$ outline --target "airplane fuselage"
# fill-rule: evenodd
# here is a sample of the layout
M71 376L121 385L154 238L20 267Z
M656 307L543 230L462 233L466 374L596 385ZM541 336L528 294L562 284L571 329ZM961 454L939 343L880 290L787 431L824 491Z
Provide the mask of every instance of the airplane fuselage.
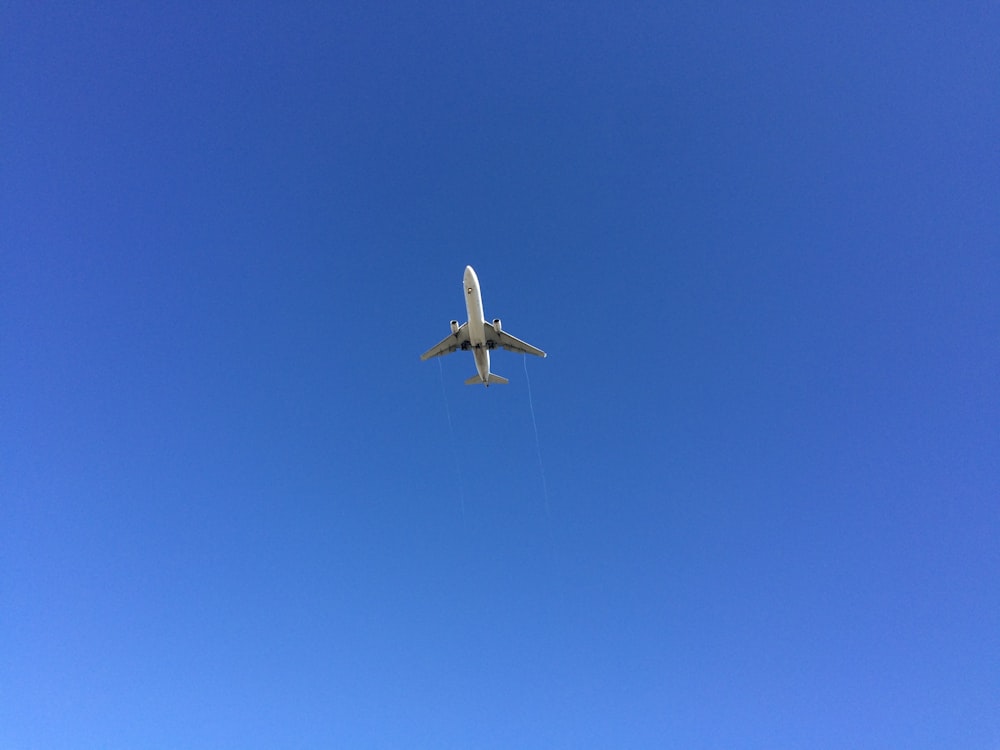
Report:
M517 338L503 330L499 318L489 322L485 319L479 280L472 266L466 266L463 278L463 292L466 302L467 322L460 325L457 320L451 320L451 334L420 356L422 360L448 354L458 350L472 351L478 373L465 381L467 385L481 384L485 385L509 383L507 379L490 371L490 349L501 348L521 354L545 357L545 352Z
M471 265L466 267L463 279L467 311L467 316L469 335L469 344L473 352L478 374L485 383L489 379L490 361L489 350L486 345L485 329L484 325L485 321L479 280Z

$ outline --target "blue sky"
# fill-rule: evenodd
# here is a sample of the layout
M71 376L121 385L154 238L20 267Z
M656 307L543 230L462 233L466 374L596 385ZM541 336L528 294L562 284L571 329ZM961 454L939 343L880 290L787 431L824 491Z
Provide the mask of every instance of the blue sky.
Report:
M994 3L364 4L11 4L1 10L0 383L0 746L7 748L609 748L995 748L1000 746L1000 151L1000 13ZM466 263L479 272L487 315L550 354L544 361L498 352L492 368L512 382L486 390L461 385L475 371L469 355L418 360L464 313L460 284Z

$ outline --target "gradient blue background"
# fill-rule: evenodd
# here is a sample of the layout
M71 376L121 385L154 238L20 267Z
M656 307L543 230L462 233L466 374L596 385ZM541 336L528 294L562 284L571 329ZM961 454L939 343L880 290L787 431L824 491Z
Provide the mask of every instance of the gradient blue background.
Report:
M0 11L0 378L0 748L998 748L1000 738L1000 8L994 3L315 3L5 3ZM472 357L418 360L464 313L460 276L466 263L479 271L487 315L550 353L545 361L499 352L493 365L509 387L466 388Z

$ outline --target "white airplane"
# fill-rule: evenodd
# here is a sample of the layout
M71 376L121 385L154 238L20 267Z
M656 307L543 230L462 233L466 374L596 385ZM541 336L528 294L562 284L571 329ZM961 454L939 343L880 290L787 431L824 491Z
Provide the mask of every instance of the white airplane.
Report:
M466 380L465 385L472 385L480 383L485 385L509 383L507 379L490 372L490 350L500 347L515 352L543 357L547 356L544 352L520 340L501 330L501 319L495 319L490 323L484 319L482 297L478 278L472 266L467 266L464 273L463 286L465 293L468 320L460 326L457 320L450 321L452 333L442 341L421 356L422 360L451 353L457 350L472 350L478 374Z

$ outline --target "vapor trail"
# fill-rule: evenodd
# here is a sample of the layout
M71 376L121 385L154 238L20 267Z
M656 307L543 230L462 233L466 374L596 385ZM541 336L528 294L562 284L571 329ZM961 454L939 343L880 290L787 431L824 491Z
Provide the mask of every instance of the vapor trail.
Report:
M540 444L538 431L533 404L530 382L527 366L527 355L523 355L523 362L529 398L529 405L536 443L536 450L542 482L546 516L550 516L549 499L547 489L547 484L540 448Z
M438 359L441 389L445 406L452 446L451 452L458 481L463 525L466 523L466 515L464 493L464 483L457 451L457 443L448 401L446 388L443 376L443 366L439 357Z

